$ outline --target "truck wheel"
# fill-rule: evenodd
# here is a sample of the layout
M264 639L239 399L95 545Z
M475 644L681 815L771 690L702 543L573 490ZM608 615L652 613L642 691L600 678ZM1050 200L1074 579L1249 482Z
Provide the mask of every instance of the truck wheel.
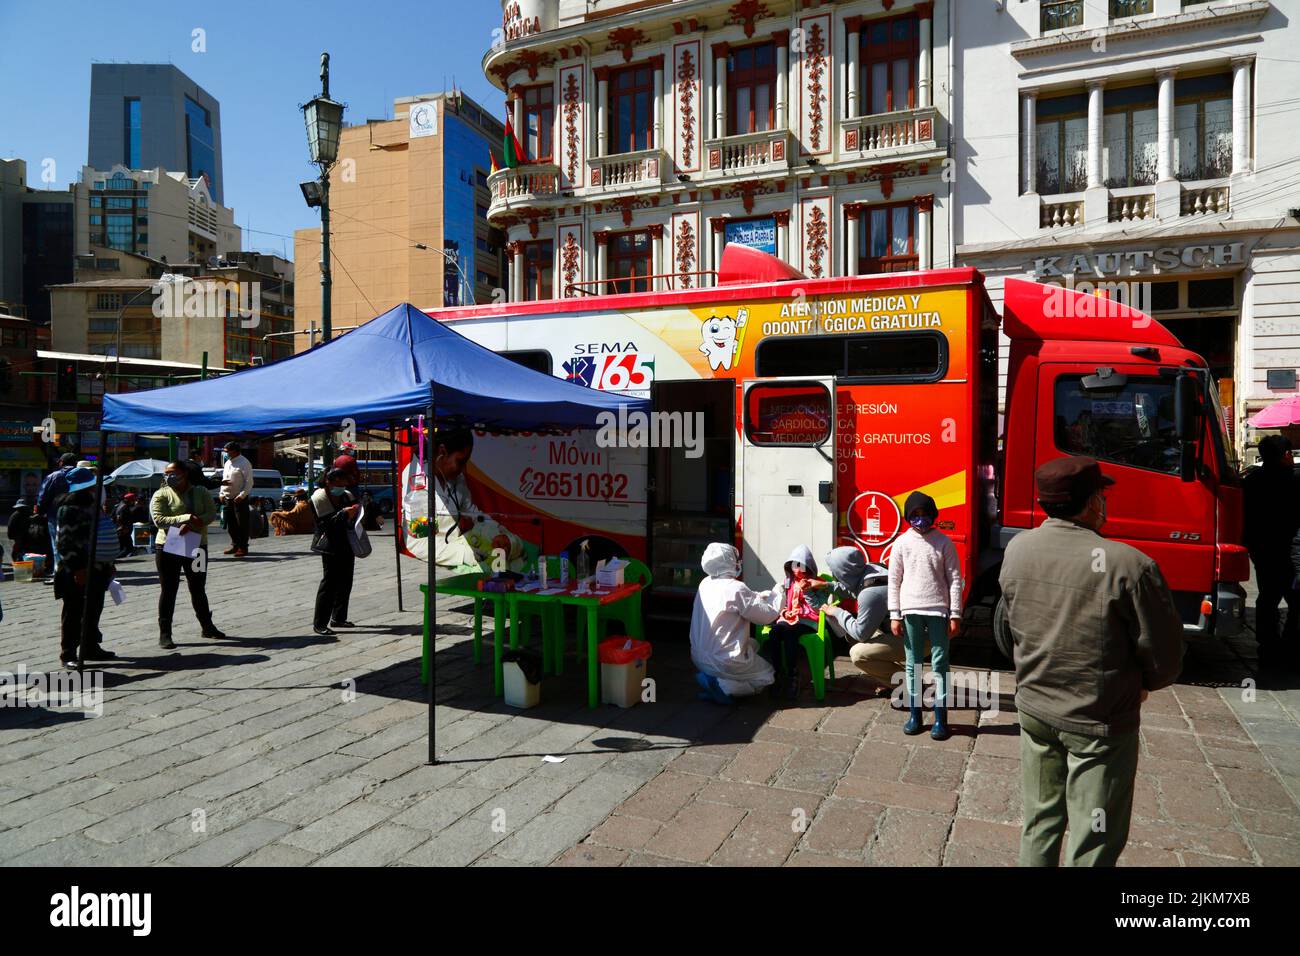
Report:
M1013 665L1014 661L1013 652L1013 640L1008 619L1008 614L1004 597L999 596L994 612L992 625L994 642L998 650L1009 665Z

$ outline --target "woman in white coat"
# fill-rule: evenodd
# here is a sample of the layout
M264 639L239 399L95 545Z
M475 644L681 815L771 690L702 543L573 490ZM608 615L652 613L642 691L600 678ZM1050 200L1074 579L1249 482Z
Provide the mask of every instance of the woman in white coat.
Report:
M738 550L729 544L712 543L706 548L701 564L708 578L700 583L694 605L690 630L692 660L698 671L696 678L703 692L701 696L722 704L733 704L734 698L756 694L775 681L772 665L759 654L759 646L750 634L751 624L771 624L779 614L776 594L771 591L755 592L738 580L741 572Z

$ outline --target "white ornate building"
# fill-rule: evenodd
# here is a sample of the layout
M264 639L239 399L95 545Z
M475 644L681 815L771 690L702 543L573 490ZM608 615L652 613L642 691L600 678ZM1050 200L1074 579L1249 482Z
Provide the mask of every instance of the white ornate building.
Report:
M961 79L953 113L956 211L953 222L956 262L982 269L996 305L1006 276L1036 277L1049 281L1116 285L1143 293L1141 305L1211 364L1239 453L1256 443L1245 422L1250 415L1278 398L1296 394L1300 347L1300 139L1296 132L1300 113L1300 0L991 0L954 5L955 64Z
M949 179L946 174L951 110L949 0L854 0L836 3L802 0L503 0L503 39L483 58L486 76L503 90L528 162L491 176L489 221L507 230L510 300L562 297L590 292L680 288L710 283L725 241L742 242L775 253L811 277L945 266L951 263Z

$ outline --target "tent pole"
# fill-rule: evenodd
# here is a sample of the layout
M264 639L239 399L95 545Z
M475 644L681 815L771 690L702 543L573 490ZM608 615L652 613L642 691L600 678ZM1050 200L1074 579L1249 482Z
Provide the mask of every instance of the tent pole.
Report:
M84 671L85 655L90 643L90 625L88 612L92 585L96 584L94 572L99 528L99 518L103 515L100 500L103 490L103 475L104 463L100 462L96 470L96 484L92 508L94 519L91 525L87 565L85 571L86 577L84 589L78 655L78 672ZM106 448L108 433L100 431L101 453Z
M399 612L403 611L403 601L401 572L400 513L400 500L398 496L397 463L395 436L395 425L391 422L389 430L393 499L394 504L393 519L394 550L397 576L397 600Z
M426 459L426 486L428 523L427 580L426 606L429 631L429 681L428 685L429 765L436 765L436 719L435 698L436 676L436 638L437 634L435 585L436 579L436 496L435 492L436 470L433 465L436 454L434 444L436 406L433 380L429 384L429 402L426 422L428 455Z

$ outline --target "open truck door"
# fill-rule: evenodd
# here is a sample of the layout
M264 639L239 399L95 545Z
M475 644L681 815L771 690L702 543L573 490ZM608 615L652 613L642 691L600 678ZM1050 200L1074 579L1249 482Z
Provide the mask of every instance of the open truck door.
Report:
M829 376L804 378L747 380L743 383L742 510L743 565L746 584L758 590L770 587L783 575L783 563L796 545L807 544L819 561L835 545L836 525L835 453L835 380Z

